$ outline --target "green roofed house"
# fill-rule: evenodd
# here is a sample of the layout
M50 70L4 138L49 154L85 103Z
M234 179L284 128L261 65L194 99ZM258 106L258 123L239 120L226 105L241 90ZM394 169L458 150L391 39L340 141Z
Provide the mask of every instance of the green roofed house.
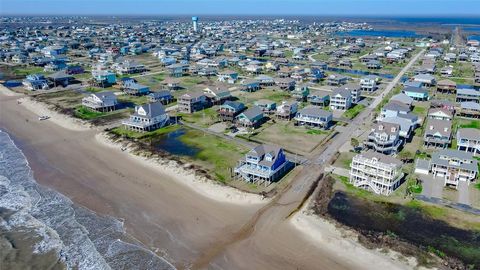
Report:
M254 106L250 108L241 113L237 116L235 117L236 121L236 124L239 126L251 128L255 128L259 127L264 119L264 116L262 111L258 106Z
M298 101L306 101L308 96L310 93L308 86L304 85L297 85L293 91L291 92L292 96L293 97Z
M234 121L236 116L246 109L245 105L242 103L234 101L225 101L220 107L218 111L219 116L222 120L223 121L228 121L232 122Z
M275 102L273 101L268 100L264 99L260 99L260 100L254 102L254 105L260 108L263 112L267 114L271 114L275 112L277 107Z

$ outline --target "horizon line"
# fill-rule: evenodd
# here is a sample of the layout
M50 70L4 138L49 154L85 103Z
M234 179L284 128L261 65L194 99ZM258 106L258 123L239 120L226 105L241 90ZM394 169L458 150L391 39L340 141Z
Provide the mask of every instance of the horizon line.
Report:
M43 14L39 13L9 13L1 14L0 12L0 16L76 16L120 16L124 17L141 16L192 16L196 15L203 16L253 16L251 17L260 16L286 16L290 17L303 16L312 17L316 16L323 17L338 17L347 16L355 18L405 18L462 18L466 16L469 18L480 18L480 14L461 14L463 13L454 14L450 13L446 14L391 14L356 14L352 13L338 14L317 14L309 13L301 14L303 13L293 14L295 13L287 14L276 13L256 14L247 14L241 13L237 14L231 13L211 13L213 14L205 13L190 13L186 14L182 13L140 13L136 14L108 13L97 13L73 14L75 13L67 14L63 14L47 13Z

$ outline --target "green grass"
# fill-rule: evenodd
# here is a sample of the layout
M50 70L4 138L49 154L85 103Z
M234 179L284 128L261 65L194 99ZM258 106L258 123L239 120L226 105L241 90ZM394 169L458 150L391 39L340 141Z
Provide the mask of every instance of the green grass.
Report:
M312 130L309 130L305 133L309 134L314 135L319 135L328 134L328 132L326 131L315 129L310 129Z
M93 93L99 92L103 90L103 89L98 88L94 87L88 87L84 89L86 90L85 91Z
M349 119L352 119L356 117L366 106L362 104L358 104L353 107L349 109L345 112L344 112L343 116Z
M191 114L183 113L179 113L178 116L181 116L183 121L194 124L204 127L207 127L212 124L216 122L218 118L218 114L216 110L216 107L211 107L200 111L198 111Z
M474 185L475 187L476 188L480 190L480 183L478 183Z
M87 108L83 106L80 106L76 108L74 112L74 116L84 120L90 120L95 119L102 116L106 115L106 113L98 112Z
M427 108L419 106L415 106L413 110L413 113L420 116L425 115L426 115Z
M13 70L15 75L21 76L25 76L38 73L44 73L42 67L26 66L28 67L14 67Z
M412 200L407 203L406 202L406 206L416 209L421 210L433 218L441 218L446 216L448 212L446 208L437 206L429 205L418 200Z
M460 128L471 128L480 129L480 120L471 120L470 122L462 124L459 125Z
M150 132L145 132L143 133L125 129L124 127L118 127L111 130L110 129L110 133L132 139L144 139L167 134L174 131L178 130L180 127L179 125L170 125Z
M202 166L206 167L209 171L215 175L215 177L219 182L226 183L230 180L230 169L236 165L238 161L248 150L243 147L238 145L233 141L228 141L213 135L205 134L202 132L197 130L187 129L186 133L180 137L180 140L186 144L196 147L200 150L194 158L196 160L200 161Z
M148 102L148 98L146 95L140 96L122 95L117 97L119 98L118 99L119 103L132 103L135 105L140 105L145 104Z

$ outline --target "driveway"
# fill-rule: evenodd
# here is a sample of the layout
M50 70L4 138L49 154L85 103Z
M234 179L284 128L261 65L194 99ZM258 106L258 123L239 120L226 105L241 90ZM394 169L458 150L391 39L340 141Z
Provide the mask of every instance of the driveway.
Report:
M467 182L465 181L459 181L458 190L458 203L464 204L466 205L470 205L469 190L469 186Z
M441 178L435 178L430 175L419 175L419 177L422 181L422 187L423 185L422 194L423 195L427 197L442 198L443 187L444 185L444 180Z

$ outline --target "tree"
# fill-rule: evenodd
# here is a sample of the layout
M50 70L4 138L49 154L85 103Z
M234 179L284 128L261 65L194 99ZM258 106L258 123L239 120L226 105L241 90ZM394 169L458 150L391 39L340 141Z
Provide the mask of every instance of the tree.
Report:
M404 150L405 151L401 151L398 155L398 157L401 161L405 162L408 162L412 160L413 160L414 155L410 151Z
M351 145L354 149L355 151L359 146L359 141L355 138L351 138Z

